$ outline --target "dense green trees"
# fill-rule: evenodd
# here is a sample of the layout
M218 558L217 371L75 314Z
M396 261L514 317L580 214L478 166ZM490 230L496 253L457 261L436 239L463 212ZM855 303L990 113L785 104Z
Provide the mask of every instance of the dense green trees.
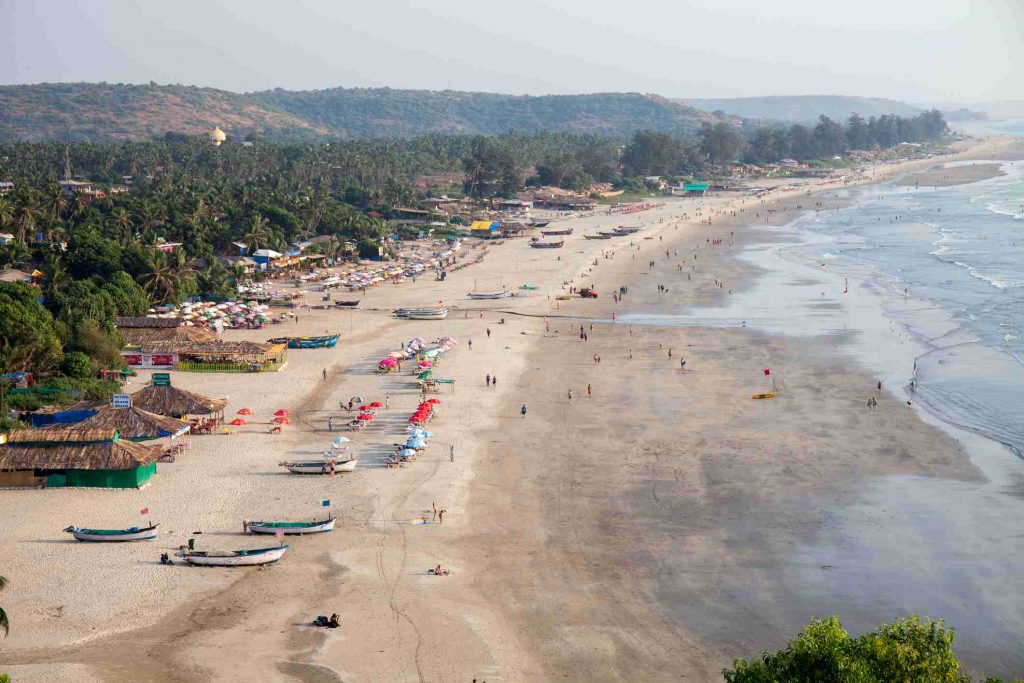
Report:
M53 316L49 311L36 301L38 294L31 286L21 283L0 283L0 373L52 366L62 358L62 345L57 333Z
M886 683L894 681L909 683L969 683L970 679L961 672L959 661L953 652L954 630L945 627L942 622L912 617L879 626L876 630L854 637L844 630L837 616L821 620L813 620L785 649L775 653L763 653L759 659L735 661L732 667L722 672L726 683ZM998 683L998 679L988 678L985 683Z

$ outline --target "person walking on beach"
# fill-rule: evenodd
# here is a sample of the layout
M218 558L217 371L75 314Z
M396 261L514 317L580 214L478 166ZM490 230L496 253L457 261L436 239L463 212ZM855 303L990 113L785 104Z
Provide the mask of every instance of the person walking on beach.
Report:
M454 445L450 445L449 450L450 462L454 462L455 454L455 452Z
M325 367L322 371L323 382L327 380L327 372Z
M568 391L568 402L571 404L573 397L573 393L571 388L569 388Z
M491 383L491 377L489 373L486 376L485 380L486 386L488 386L489 387Z
M491 331L489 327L487 328L486 329L486 334L489 339L491 335Z
M390 409L390 400L389 396L385 396L385 403L384 407L386 411Z
M468 348L471 352L472 348L472 343L473 345L472 339L469 339L468 342Z
M589 382L588 384L587 389L588 398L592 397L592 386Z
M442 509L438 511L438 520L439 524L443 524L443 517L446 511L445 509Z
M687 361L683 358L681 358L680 361L680 366L682 370L685 370L686 362Z
M521 417L525 419L525 418L527 414L527 408L526 404L523 404L520 409Z

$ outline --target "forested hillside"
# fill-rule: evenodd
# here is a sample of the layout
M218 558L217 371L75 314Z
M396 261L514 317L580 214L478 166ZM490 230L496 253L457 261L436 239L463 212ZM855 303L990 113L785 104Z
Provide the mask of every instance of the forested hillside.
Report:
M245 94L187 86L100 84L79 83L0 86L0 140L67 140L96 142L121 139L149 140L170 132L191 135L205 134L217 125L237 140L250 135L278 142L416 136L434 133L499 134L513 129L527 132L560 131L626 136L641 128L683 134L695 132L711 115L657 96L619 93L535 97L444 91L336 88L316 91L269 91Z
M873 116L893 115L911 117L921 113L920 109L892 99L843 96L831 96L783 96L716 99L690 99L677 101L707 112L720 111L733 116L754 119L804 123L817 121L820 115L836 120L844 120L854 113L866 119Z
M680 133L692 132L711 118L708 114L658 96L629 93L610 93L579 95L520 96L473 92L346 88L314 91L295 91L275 90L252 94L256 100L351 138L414 136L436 132L498 134L514 129L526 132L565 131L628 135L640 128Z

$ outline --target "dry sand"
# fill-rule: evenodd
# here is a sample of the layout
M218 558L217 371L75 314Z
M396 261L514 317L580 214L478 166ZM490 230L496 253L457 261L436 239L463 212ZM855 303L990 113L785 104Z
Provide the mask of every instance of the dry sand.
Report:
M207 680L401 681L650 680L718 680L722 664L764 643L758 615L744 609L743 594L718 583L723 567L738 571L749 591L775 590L771 569L794 543L826 522L813 500L841 500L870 477L894 473L969 479L978 473L953 444L886 392L873 414L862 408L875 380L834 350L836 339L776 339L745 330L655 328L598 322L584 343L575 316L607 320L613 310L675 313L728 296L752 274L731 255L757 232L744 224L787 221L814 201L831 202L826 188L812 184L764 200L717 197L673 201L646 213L570 220L576 231L563 250L532 250L521 239L492 247L483 263L452 274L446 281L374 288L356 312L303 312L298 324L230 335L231 339L340 330L344 341L333 350L292 351L287 369L275 375L203 375L174 372L174 384L229 399L228 412L251 406L263 422L280 406L293 411L296 424L271 437L259 423L230 436L192 437L190 453L161 467L153 485L140 491L0 491L0 556L11 585L2 598L15 627L0 652L0 663L30 680L93 679L106 681ZM375 375L376 360L414 336L433 338L450 334L461 341L437 372L457 380L430 428L436 435L424 458L407 469L387 470L380 463L398 439L418 398L411 375ZM157 555L199 531L202 548L257 547L268 543L240 534L242 518L312 518L329 498L340 522L332 535L295 539L283 562L260 571L159 566ZM366 431L352 437L361 467L335 479L283 475L279 460L320 451L328 444L327 416L338 416L338 402L356 394L392 403ZM70 523L99 526L129 524L145 506L163 530L156 543L107 546L69 542L58 530ZM446 322L392 320L386 309L439 301L454 306ZM465 292L537 284L537 293L510 301L465 301ZM748 398L763 389L762 367L784 368L787 392L775 402ZM609 241L584 241L580 234L598 227L643 224L643 234ZM564 287L594 283L602 293L598 300L556 301ZM860 180L879 180L935 162L871 168ZM306 625L315 615L339 612L343 628L319 631ZM735 623L710 623L711 605L735 603ZM444 524L415 524L434 504L447 510ZM994 158L1002 142L986 142L964 158ZM617 307L607 294L621 284L631 291ZM438 562L454 570L447 578L424 573ZM499 377L497 389L483 386L486 373Z

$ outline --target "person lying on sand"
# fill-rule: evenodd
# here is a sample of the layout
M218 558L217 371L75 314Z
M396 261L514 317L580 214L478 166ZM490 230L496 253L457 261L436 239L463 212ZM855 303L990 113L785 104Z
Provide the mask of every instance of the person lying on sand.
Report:
M428 570L428 573L437 576L446 576L450 574L450 570L443 568L439 563L434 569Z

